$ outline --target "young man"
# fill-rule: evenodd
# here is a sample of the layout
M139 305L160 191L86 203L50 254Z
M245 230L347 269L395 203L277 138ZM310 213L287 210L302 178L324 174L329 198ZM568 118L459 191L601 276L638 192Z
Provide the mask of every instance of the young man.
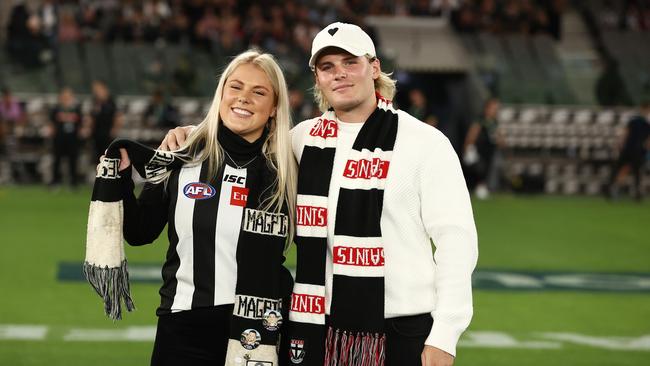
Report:
M70 183L71 187L76 188L78 181L77 163L79 158L79 150L81 146L81 140L80 133L83 117L80 104L77 101L72 89L68 87L64 87L60 92L58 98L58 103L50 112L50 132L53 139L54 164L52 166L52 177L51 186L56 186L62 183L61 166L62 159L67 159Z
M93 142L95 154L93 164L97 163L111 142L116 136L123 123L123 119L118 109L107 85L104 81L94 80L92 83L92 92L93 96L92 107L90 114L90 118L92 129L91 135Z
M284 345L289 364L314 365L452 365L459 337L469 324L472 314L471 276L477 260L477 238L470 201L458 159L448 139L436 129L393 107L389 100L395 93L395 82L382 72L371 38L355 24L334 23L322 30L313 41L310 63L314 73L316 98L324 115L302 122L292 130L293 150L300 164L297 205L297 272L289 319L285 324ZM163 142L162 148L175 148L183 142L186 130L176 129ZM436 248L432 255L431 241Z
M619 143L619 156L615 164L610 181L608 192L610 198L618 198L619 194L619 190L625 179L631 170L634 177L635 199L640 202L643 198L644 194L641 180L648 150L650 149L650 99L641 103L638 114L635 115L629 120Z

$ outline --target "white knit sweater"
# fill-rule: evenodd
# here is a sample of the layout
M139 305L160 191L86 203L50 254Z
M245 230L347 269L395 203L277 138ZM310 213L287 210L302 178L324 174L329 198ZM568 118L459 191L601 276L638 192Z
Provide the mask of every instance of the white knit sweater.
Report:
M435 322L425 343L454 355L459 337L469 324L473 310L472 306L471 275L475 267L478 253L476 232L470 200L458 158L449 141L440 131L399 110L399 125L384 194L384 203L381 225L385 254L385 317L389 318L431 312ZM329 314L332 283L332 242L339 188L345 160L363 123L344 123L339 121L339 130L328 204L328 251L326 273L326 310ZM300 123L292 131L293 150L299 162L301 157L305 137L317 121L316 117ZM431 239L436 247L432 255Z

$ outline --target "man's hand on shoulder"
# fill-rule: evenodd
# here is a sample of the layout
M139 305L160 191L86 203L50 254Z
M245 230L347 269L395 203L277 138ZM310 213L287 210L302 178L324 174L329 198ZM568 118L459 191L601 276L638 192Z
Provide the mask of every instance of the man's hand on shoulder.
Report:
M190 133L196 126L185 126L181 127L177 127L169 131L166 135L158 149L166 151L176 150L180 148L185 142L186 138Z
M442 350L432 346L425 345L421 357L423 366L452 366L454 362L454 356Z

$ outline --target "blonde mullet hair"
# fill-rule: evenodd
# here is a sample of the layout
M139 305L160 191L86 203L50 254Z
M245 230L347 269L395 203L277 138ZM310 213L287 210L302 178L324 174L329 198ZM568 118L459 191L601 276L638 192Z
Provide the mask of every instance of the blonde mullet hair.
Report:
M380 70L380 74L378 78L374 80L375 90L385 98L389 100L393 99L396 93L396 80L391 79L392 73L387 73ZM314 98L321 112L325 112L331 108L331 106L324 96L322 92L315 83L313 89ZM364 56L370 62L374 61L377 57ZM314 76L317 70L314 69Z
M252 64L263 70L269 79L274 90L276 105L276 113L269 124L269 132L263 145L262 150L270 168L277 172L277 177L272 187L267 188L274 190L268 199L261 203L265 211L271 210L280 213L285 202L288 208L289 222L289 231L285 250L292 243L295 230L295 210L297 190L297 169L291 146L289 131L291 127L291 119L287 86L282 70L273 56L254 49L250 49L238 55L229 63L220 77L217 88L210 107L205 118L190 134L179 150L173 151L176 155L190 164L200 164L208 160L208 177L214 177L224 159L223 149L217 138L221 122L219 112L225 82L238 66L245 64Z

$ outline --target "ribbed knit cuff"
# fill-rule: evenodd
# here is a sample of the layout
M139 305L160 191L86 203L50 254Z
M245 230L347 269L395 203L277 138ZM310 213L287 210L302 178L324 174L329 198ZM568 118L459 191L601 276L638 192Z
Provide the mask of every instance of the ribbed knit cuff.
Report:
M456 353L456 346L463 331L435 319L429 335L425 341L425 345L433 346L446 352L455 357Z

